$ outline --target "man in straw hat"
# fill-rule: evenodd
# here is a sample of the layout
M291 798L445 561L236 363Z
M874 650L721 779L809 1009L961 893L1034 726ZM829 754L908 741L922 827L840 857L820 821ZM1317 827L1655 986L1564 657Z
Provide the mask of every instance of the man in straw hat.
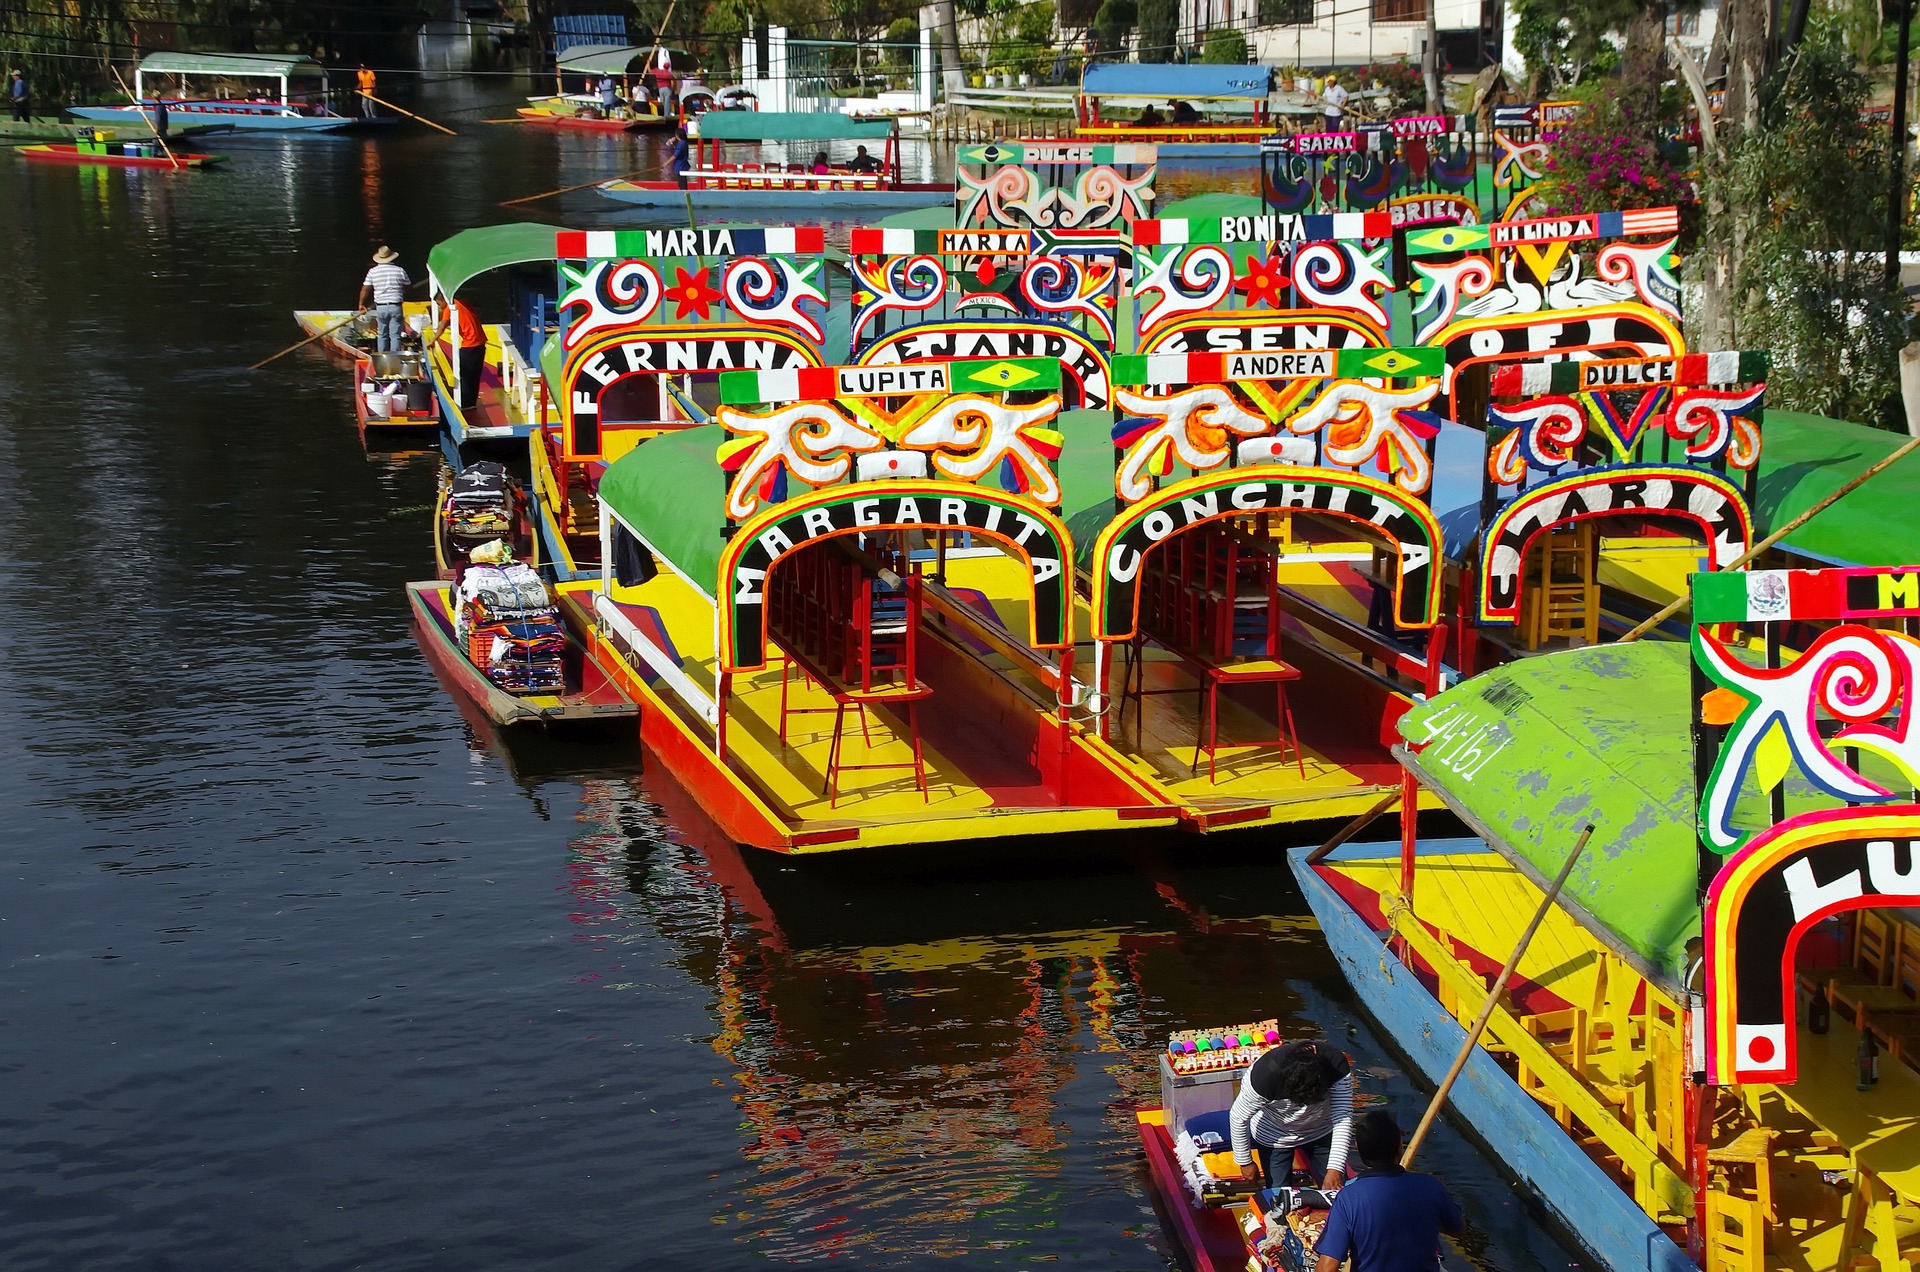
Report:
M366 275L359 296L358 308L364 311L371 303L377 326L377 352L401 352L404 329L403 306L405 291L413 284L406 271L397 264L398 256L389 246L381 245L373 256L373 265Z

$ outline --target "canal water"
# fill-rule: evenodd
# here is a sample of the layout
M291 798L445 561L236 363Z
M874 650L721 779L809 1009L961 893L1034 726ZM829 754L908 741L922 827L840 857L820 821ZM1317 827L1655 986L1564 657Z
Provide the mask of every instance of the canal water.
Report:
M224 171L178 175L40 168L0 155L0 579L10 719L0 741L0 1264L8 1268L738 1268L837 1260L846 1267L1177 1266L1150 1202L1129 1108L1156 1091L1156 1045L1169 1029L1279 1015L1286 1030L1328 1033L1357 1058L1364 1092L1413 1123L1423 1098L1349 994L1280 858L1284 840L1137 840L1061 861L1044 842L989 856L789 863L723 845L633 747L506 741L463 720L410 638L402 585L427 573L435 455L365 454L356 436L344 368L306 352L254 373L246 365L296 338L293 308L350 306L374 244L391 242L417 276L429 245L460 228L523 216L592 228L620 222L592 191L513 210L500 201L652 165L654 142L568 138L500 124L511 88L495 81L431 86L415 103L461 132L324 141L233 140ZM1473 1233L1450 1264L1513 1272L1576 1262L1477 1149L1446 1125L1424 1159L1464 1201ZM1169 174L1173 192L1233 182Z

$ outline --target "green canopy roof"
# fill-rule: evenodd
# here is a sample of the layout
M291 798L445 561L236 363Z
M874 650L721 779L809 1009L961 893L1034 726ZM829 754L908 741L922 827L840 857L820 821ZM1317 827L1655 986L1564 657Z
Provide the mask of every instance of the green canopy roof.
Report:
M555 261L555 228L552 224L512 223L465 230L435 245L428 253L427 266L445 295L452 296L470 279L491 270L517 264Z
M1759 533L1784 525L1909 440L1902 434L1797 412L1771 410L1765 411L1755 513ZM1910 455L1825 511L1783 541L1781 548L1821 563L1877 566L1920 563L1920 511L1914 500L1920 489L1920 455Z
M694 122L701 140L884 140L892 134L894 125L891 120L856 120L838 112L805 113L752 111L713 111L702 114Z
M599 485L599 497L611 513L639 533L674 570L710 597L715 594L724 520L724 475L715 458L716 449L730 435L718 425L704 425L660 435L643 442L606 468Z
M634 61L639 60L644 64L651 54L651 47L620 46L616 47L589 45L577 47L557 58L557 69L564 72L575 73L591 72L616 74L625 73Z
M142 60L138 69L144 74L163 73L275 77L302 75L324 76L325 68L317 61L298 54L236 54L164 52L154 52Z

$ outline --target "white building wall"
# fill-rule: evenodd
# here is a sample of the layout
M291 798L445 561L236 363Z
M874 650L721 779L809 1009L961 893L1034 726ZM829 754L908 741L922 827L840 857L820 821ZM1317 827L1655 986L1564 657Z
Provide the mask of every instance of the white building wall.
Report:
M1250 27L1249 40L1256 61L1269 64L1306 67L1353 66L1401 58L1416 59L1422 54L1425 36L1424 19L1401 22L1374 22L1370 0L1316 0L1312 24ZM1480 0L1434 0L1437 31L1478 30L1480 22ZM1200 12L1234 6L1257 16L1256 0L1182 0Z

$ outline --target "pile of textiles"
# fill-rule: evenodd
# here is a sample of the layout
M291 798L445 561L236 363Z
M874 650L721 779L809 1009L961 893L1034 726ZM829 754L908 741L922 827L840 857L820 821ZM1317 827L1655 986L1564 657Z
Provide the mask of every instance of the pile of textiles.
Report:
M457 554L465 555L476 545L495 539L511 537L515 509L519 499L518 484L503 465L488 460L471 465L453 477L446 496L443 515L450 544Z
M510 560L502 565L470 565L460 580L456 634L465 642L469 658L495 686L515 694L557 693L564 689L564 634L539 574L523 563Z

